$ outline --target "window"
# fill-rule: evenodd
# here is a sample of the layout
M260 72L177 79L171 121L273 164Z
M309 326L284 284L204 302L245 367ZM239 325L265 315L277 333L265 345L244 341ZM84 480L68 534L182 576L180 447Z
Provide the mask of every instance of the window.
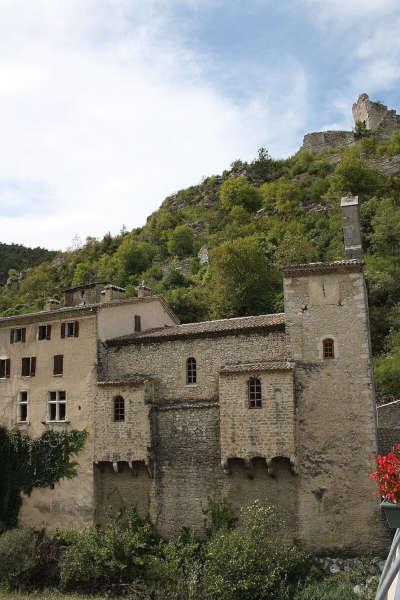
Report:
M51 338L51 325L39 325L38 330L38 340L50 340Z
M10 330L10 343L16 343L20 342L24 343L26 340L26 328L15 328Z
M326 359L331 359L335 358L335 355L334 340L330 338L328 338L323 340L323 358Z
M136 332L140 332L141 330L141 316L139 315L135 315L134 318L134 331Z
M187 383L188 385L193 384L195 384L197 380L197 375L196 362L195 358L191 357L187 359L186 373Z
M249 408L262 408L262 392L261 381L257 378L250 378L248 382L248 394Z
M18 422L26 422L28 419L28 395L27 391L23 391L19 393L18 404Z
M125 420L125 402L123 397L122 396L118 396L114 398L114 421L116 422L120 422Z
M61 338L70 337L78 337L79 335L79 321L72 321L68 322L65 322L61 324Z
M21 363L21 376L27 377L31 377L35 376L36 368L36 357L23 357Z
M55 355L53 358L53 375L62 375L63 373L63 355Z
M8 358L4 359L0 359L0 379L9 378L10 376L10 360L11 359Z
M48 421L66 421L66 391L50 391L48 398Z

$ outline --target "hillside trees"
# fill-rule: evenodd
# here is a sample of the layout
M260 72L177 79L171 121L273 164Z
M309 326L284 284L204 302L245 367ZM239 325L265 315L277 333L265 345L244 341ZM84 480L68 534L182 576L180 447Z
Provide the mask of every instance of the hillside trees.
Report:
M214 317L231 317L274 312L276 297L280 287L280 279L278 271L273 265L269 264L262 249L257 242L255 237L250 236L223 244L214 250L211 264L210 291L211 312Z

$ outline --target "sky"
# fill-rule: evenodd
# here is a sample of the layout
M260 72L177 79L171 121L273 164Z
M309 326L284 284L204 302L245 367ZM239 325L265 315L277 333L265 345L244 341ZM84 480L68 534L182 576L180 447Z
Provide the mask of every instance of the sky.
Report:
M274 158L287 157L297 151L305 133L325 129L348 129L352 128L351 105L363 91L400 112L400 3L395 0L0 0L0 241L56 249L69 248L74 240L142 226L168 195L201 181L203 177L224 171L235 159L252 160L263 145Z

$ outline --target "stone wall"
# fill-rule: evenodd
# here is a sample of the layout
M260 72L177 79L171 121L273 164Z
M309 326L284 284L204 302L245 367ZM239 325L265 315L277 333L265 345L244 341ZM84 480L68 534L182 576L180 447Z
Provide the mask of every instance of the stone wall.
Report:
M330 149L348 147L354 145L356 140L353 132L343 131L324 131L311 133L305 135L303 141L302 149L314 153L323 151L329 148Z
M219 388L221 445L221 462L226 465L231 458L241 458L248 461L255 457L263 457L269 464L274 457L285 457L295 463L295 426L294 381L293 377L294 365L290 368L279 367L275 369L267 363L263 365L242 365L236 370L221 373ZM248 382L250 377L256 377L260 381L262 394L261 407L249 409L248 392Z
M374 469L374 459L377 447L375 420L375 409L368 321L367 296L360 262L344 262L331 271L317 266L288 272L284 280L285 307L288 333L296 362L295 380L297 409L297 461L299 477L299 535L313 547L339 550L348 549L368 551L372 544L375 548L385 543L385 533L380 520L377 499L373 497L374 485L368 476ZM334 358L324 358L322 350L324 338L334 339Z
M384 104L377 102L372 102L366 93L359 96L357 101L352 108L353 117L355 123L359 122L364 123L367 129L376 133L379 137L390 138L393 132L400 129L400 116L396 114L396 110L389 110Z

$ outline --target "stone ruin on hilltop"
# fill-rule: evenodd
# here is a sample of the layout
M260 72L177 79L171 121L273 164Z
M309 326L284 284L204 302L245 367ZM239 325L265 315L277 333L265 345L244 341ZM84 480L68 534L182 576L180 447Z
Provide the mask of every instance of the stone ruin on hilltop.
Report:
M368 95L365 93L360 95L357 101L352 108L352 112L355 124L360 123L364 125L367 131L375 133L379 138L384 139L390 138L394 131L400 130L400 117L395 110L389 109L380 102L374 102L370 100ZM302 148L311 152L319 152L326 149L341 148L351 146L357 143L357 134L353 131L341 131L325 131L309 133L304 136Z

